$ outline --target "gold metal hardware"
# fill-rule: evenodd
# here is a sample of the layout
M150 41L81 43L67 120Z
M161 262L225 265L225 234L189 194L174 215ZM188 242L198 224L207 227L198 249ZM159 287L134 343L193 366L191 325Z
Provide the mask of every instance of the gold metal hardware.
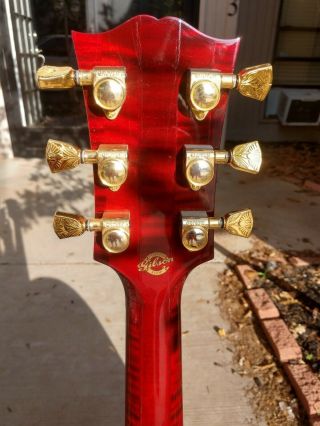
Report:
M229 155L228 164L235 169L246 172L250 173L255 174L259 173L261 167L262 161L262 155L260 147L258 141L254 141L238 145L231 149ZM221 161L217 159L216 162L221 164L225 164L225 160Z
M55 233L60 239L81 236L85 231L102 232L102 243L106 251L110 253L120 253L124 251L128 248L130 240L130 220L128 211L105 211L101 219L95 218L91 218L87 219L77 214L73 214L62 212L56 212L54 216L53 225Z
M182 211L181 214L182 219L181 230L181 235L182 243L187 250L192 251L198 251L204 248L208 242L208 234L210 229L222 228L231 234L247 238L250 236L253 226L253 219L251 209L246 209L238 211L231 212L220 218L208 217L206 212L200 211Z
M188 99L190 107L196 119L200 121L204 119L210 110L214 109L219 103L222 89L231 89L236 88L242 95L263 101L267 95L271 87L272 81L272 65L268 64L264 64L246 68L240 71L238 75L232 74L224 74L216 71L204 69L190 69L189 94Z
M196 119L200 121L204 119L210 110L214 109L219 102L220 98L221 86L222 78L220 73L209 70L191 69L190 71L189 96L188 98L190 107Z
M120 186L126 181L128 172L128 145L105 144L101 144L97 150L92 150L86 149L82 150L74 145L60 141L49 139L47 144L46 155L47 161L51 171L55 173L71 169L77 167L80 163L98 164L98 176L102 185L106 186L113 191L119 190Z
M269 92L272 85L273 73L271 64L264 64L255 66L248 67L239 72L237 79L237 84L236 89L244 96L249 97L260 101L264 100Z
M185 176L192 190L197 191L203 186L207 185L214 177L215 151L211 146L203 145L185 145Z
M91 70L75 70L67 66L60 67L52 66L43 66L37 70L36 77L37 85L39 89L48 90L52 89L55 90L68 89L77 86L93 86L93 96L96 104L102 108L107 118L112 120L117 117L126 98L126 72L124 67L96 67Z
M212 146L202 145L185 145L185 176L191 188L196 191L210 182L214 176L214 164L228 164L232 167L238 170L255 174L259 172L262 161L262 156L260 147L258 141L254 141L235 146L234 148L229 151L225 150L214 150Z
M68 66L63 66L59 67L53 66L43 66L37 70L36 75L36 82L39 89L46 90L51 89L56 90L72 88L76 85L75 78L75 70Z

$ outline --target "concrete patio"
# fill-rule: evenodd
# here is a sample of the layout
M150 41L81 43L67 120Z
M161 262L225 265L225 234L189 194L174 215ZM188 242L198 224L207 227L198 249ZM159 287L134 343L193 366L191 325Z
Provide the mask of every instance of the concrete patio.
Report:
M52 176L43 161L15 159L0 161L0 359L0 426L118 426L123 424L125 320L124 293L119 278L112 270L94 262L92 258L92 235L86 233L82 238L59 241L52 231L52 215L57 208L92 216L91 171L87 166L68 173ZM214 325L228 329L228 324L222 319L216 300L218 288L218 275L225 267L224 260L228 253L247 249L252 242L217 232L215 260L199 267L190 274L183 292L183 332L183 356L185 426L260 425L252 412L247 399L245 389L249 382L244 378L232 373L232 353L227 349L228 343L213 330ZM221 167L217 187L216 214L247 207L252 208L255 218L255 235L277 248L320 251L319 229L316 225L320 216L320 198L318 193L308 192L278 179L244 174Z

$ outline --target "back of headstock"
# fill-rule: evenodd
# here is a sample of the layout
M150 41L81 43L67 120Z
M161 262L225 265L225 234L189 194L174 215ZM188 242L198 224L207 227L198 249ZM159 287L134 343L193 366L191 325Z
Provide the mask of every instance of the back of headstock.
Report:
M238 169L256 173L261 164L261 153L257 142L236 147L232 152L219 150L229 90L236 87L243 94L262 100L270 86L271 72L269 65L248 69L236 76L233 72L240 39L221 40L208 37L176 18L155 19L148 16L139 16L108 32L96 34L72 33L79 69L43 67L38 73L38 87L61 89L79 85L83 86L89 128L91 149L82 151L63 142L49 141L46 154L52 172L69 169L84 163L94 164L95 190L95 217L89 220L73 214L57 213L54 222L56 232L60 238L79 235L86 231L95 231L94 259L113 267L122 277L127 297L127 425L182 425L180 314L180 297L185 278L193 267L212 258L214 241L212 228L223 228L236 235L248 236L252 227L251 210L245 210L219 218L213 218L216 172L216 165L220 163L229 164Z

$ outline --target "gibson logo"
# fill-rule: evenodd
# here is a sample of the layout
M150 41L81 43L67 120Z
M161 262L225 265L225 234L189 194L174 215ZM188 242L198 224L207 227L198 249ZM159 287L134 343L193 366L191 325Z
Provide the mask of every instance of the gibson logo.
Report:
M142 272L146 272L152 275L161 275L168 271L169 267L168 264L173 261L173 258L170 258L163 253L161 252L155 252L148 255L147 256L143 261L138 264L138 270Z

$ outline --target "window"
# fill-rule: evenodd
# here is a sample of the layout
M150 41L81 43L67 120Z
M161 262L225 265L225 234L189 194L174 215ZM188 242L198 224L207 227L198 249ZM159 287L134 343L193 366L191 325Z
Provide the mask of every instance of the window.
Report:
M274 66L274 85L283 86L320 86L320 0L283 0L280 16L277 42L276 44Z
M168 0L162 1L152 0L32 0L34 23L38 37L38 46L46 60L46 65L70 65L77 68L71 37L71 30L87 32L101 32L115 27L133 16L140 14L148 14L160 18L164 16L177 16L196 26L198 25L199 5L199 0ZM82 91L78 88L71 91L61 92L41 92L44 119L43 124L53 125L52 118L57 125L68 126L72 123L79 125L85 121L84 109L80 107L82 103Z

